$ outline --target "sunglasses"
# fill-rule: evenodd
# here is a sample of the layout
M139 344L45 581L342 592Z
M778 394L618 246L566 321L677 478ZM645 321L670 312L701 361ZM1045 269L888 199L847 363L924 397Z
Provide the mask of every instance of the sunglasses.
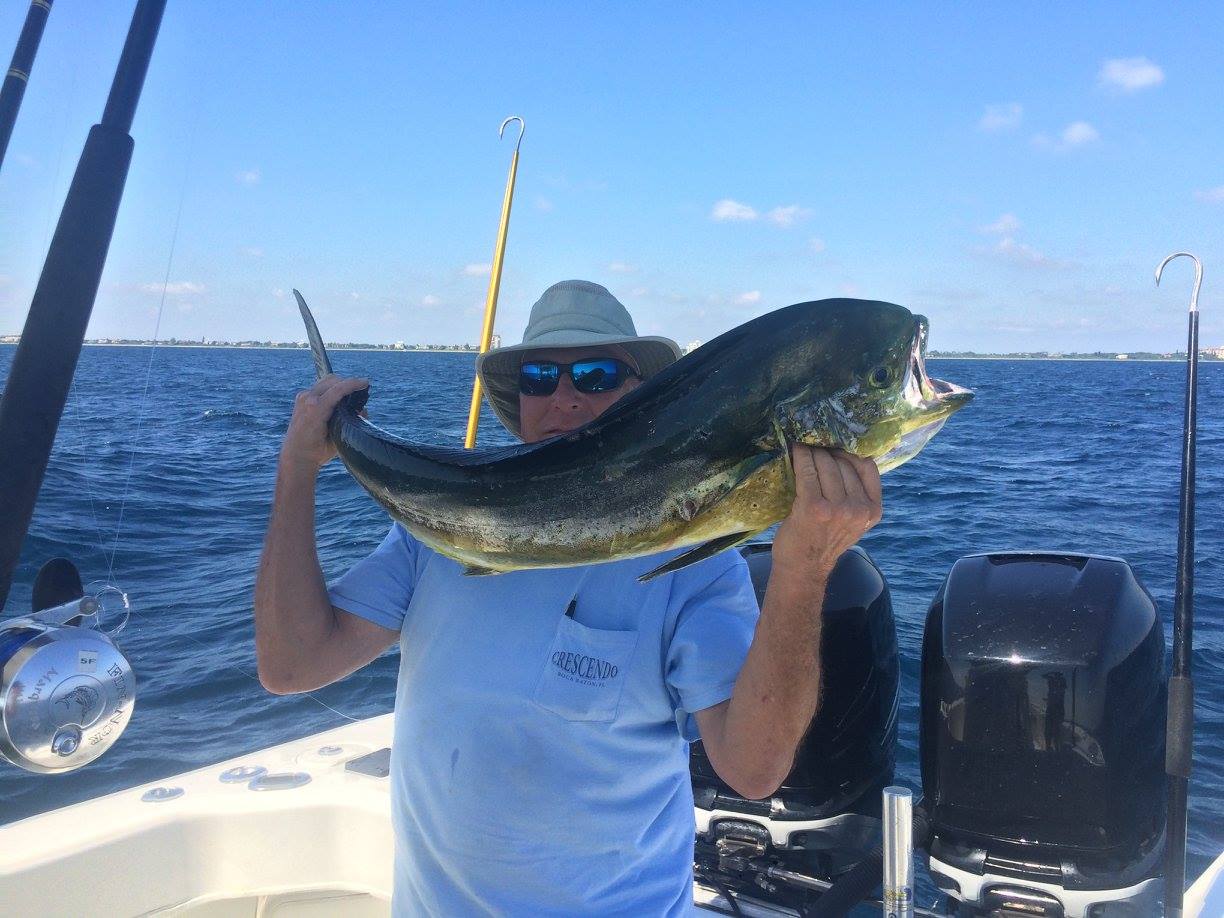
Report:
M631 366L616 358L589 358L566 364L549 361L530 361L522 364L519 373L519 392L531 396L545 396L553 394L557 388L562 374L569 373L576 391L589 394L613 391L621 387L627 378L642 378Z

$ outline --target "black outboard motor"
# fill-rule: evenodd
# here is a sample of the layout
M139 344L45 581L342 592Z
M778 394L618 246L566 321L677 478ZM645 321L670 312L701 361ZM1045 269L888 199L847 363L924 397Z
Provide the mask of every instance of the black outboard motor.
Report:
M1164 760L1166 687L1164 635L1152 599L1123 560L1091 555L1023 553L971 555L956 562L928 612L922 652L920 755L924 795L931 826L930 869L937 884L962 904L962 915L1022 914L1071 918L1155 914L1164 842L1165 794Z
M845 552L829 577L822 632L823 701L800 747L792 771L770 800L744 800L717 777L700 742L691 746L690 768L697 811L696 867L698 879L796 909L813 900L819 884L803 886L809 878L826 881L849 868L880 841L881 789L893 781L899 689L897 642L890 593L883 575L860 547ZM763 602L771 564L771 544L759 543L743 547L759 602Z

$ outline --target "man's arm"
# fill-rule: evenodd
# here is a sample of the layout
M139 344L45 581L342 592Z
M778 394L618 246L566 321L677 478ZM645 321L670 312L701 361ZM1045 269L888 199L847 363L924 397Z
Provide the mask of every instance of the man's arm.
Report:
M335 681L373 660L397 639L398 633L331 606L317 554L314 526L315 486L319 469L336 454L327 439L326 424L337 403L345 395L366 385L366 381L329 376L298 396L280 457L273 506L255 586L256 647L259 677L265 688L277 694L308 691Z
M790 515L779 529L774 542L771 576L754 637L730 699L695 714L705 749L718 775L745 798L760 799L773 793L791 769L795 752L818 707L821 681L821 619L828 578L838 558L881 518L880 476L873 461L841 453L795 445L792 451L797 491Z

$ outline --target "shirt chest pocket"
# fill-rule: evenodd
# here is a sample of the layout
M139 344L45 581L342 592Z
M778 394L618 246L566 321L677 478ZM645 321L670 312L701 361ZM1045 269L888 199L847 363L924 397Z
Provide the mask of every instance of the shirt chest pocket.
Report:
M631 666L638 635L637 631L616 631L590 628L567 615L561 617L554 639L540 673L533 698L538 705L570 721L599 723L613 720L616 715Z

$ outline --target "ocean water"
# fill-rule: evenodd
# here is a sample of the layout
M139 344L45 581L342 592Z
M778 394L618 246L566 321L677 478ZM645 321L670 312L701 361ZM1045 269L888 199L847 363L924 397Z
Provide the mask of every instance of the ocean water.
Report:
M256 681L250 597L271 498L276 458L295 392L314 378L307 351L91 347L84 350L6 614L27 610L33 576L44 559L63 554L77 562L86 581L111 577L133 599L134 615L118 642L136 670L139 695L131 723L116 745L95 763L71 775L35 776L0 762L0 823L170 775L391 709L398 661L393 651L356 674L308 696L272 697ZM981 361L931 360L931 373L977 390L977 401L954 418L917 459L884 477L885 519L862 542L889 579L896 612L903 678L898 780L917 788L917 699L921 634L928 604L956 558L973 552L1014 548L1096 552L1126 558L1157 599L1169 635L1174 576L1184 366L1170 363ZM1190 873L1195 876L1224 846L1224 503L1223 363L1201 365L1195 641L1196 741L1190 824ZM387 429L423 441L459 445L466 423L472 355L342 351L332 356L338 371L373 379L369 416ZM319 552L325 572L333 577L374 547L387 529L388 518L335 462L320 475L317 519ZM486 409L480 442L510 442ZM0 379L6 374L15 348L0 345Z

